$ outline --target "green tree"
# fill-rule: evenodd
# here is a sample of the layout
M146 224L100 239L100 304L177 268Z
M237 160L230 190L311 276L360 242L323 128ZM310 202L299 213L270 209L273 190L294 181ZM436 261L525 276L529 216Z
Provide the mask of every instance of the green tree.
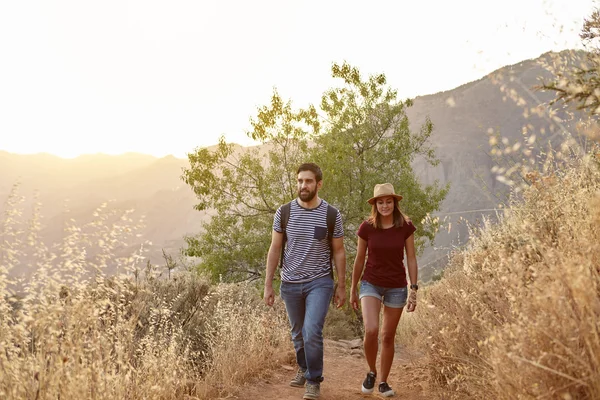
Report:
M185 255L200 257L199 269L211 272L213 278L226 280L257 279L263 272L272 230L273 215L280 205L296 197L296 169L301 162L314 161L320 165L324 173L323 198L340 209L344 217L350 264L353 260L354 233L368 212L366 201L372 194L374 183L391 182L405 196L402 205L417 227L418 243L422 245L425 238L433 239L435 227L421 223L426 214L437 209L448 190L437 185L421 186L410 164L417 157L424 157L432 166L438 162L428 140L434 127L428 119L418 133L411 133L405 109L413 103L398 101L396 91L388 88L384 74L372 76L363 82L358 69L345 64L332 66L333 77L343 80L343 86L329 90L322 97L320 115L314 106L296 111L275 92L269 105L260 109L248 135L264 145L254 148L241 148L225 142L223 138L215 149L200 148L188 156L191 166L183 172L183 180L193 188L199 200L197 210L214 210L212 219L203 226L203 232L186 238Z
M346 63L340 64L333 63L331 76L342 81L344 85L327 91L322 97L321 106L326 120L325 133L316 138L311 158L318 161L326 177L322 193L329 202L340 208L344 217L347 243L352 261L356 239L354 233L370 211L370 206L365 202L372 196L374 184L388 182L404 197L401 203L402 210L407 213L417 228L417 244L421 249L425 238L433 240L437 227L431 224L425 226L422 222L427 214L437 210L448 191L448 187L441 187L437 184L422 186L411 166L416 157L423 157L432 167L439 163L429 140L434 126L428 118L417 133L411 132L405 110L413 104L411 100L401 101L397 99L397 91L387 86L385 74L373 75L364 80L358 69Z
M305 159L309 139L318 133L319 127L316 111L313 107L302 110L293 110L290 102L284 102L275 90L272 96L270 105L259 108L256 119L251 119L252 130L246 134L263 146L248 148L226 143L223 137L215 149L199 148L187 155L191 166L184 170L182 178L193 189L199 200L197 210L211 210L212 218L203 225L203 231L196 235L185 237L187 246L183 251L185 255L199 257L201 270L208 271L215 280L234 281L259 278L265 267L265 259L270 241L273 216L279 205L296 197L296 168Z

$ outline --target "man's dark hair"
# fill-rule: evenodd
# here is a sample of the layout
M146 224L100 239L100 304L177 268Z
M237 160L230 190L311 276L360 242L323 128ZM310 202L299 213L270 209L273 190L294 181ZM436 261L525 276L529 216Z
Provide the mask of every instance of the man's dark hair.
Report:
M323 176L322 172L319 166L314 163L303 163L298 167L297 174L304 171L312 171L315 176L316 182L320 182L322 180Z

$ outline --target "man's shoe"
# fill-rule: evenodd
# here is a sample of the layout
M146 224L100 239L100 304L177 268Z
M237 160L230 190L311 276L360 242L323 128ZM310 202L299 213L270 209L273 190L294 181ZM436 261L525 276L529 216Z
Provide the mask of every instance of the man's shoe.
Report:
M306 380L305 376L304 375L306 371L307 370L298 369L298 370L295 377L290 381L290 386L295 387L304 387Z
M379 391L383 397L389 397L394 396L395 392L393 390L387 383L388 382L381 382L379 385Z
M375 384L376 376L375 372L370 371L367 375L365 379L362 384L362 393L369 394L373 392Z
M305 393L303 397L303 399L315 400L319 398L320 394L320 385L321 384L317 383L308 382L306 385Z

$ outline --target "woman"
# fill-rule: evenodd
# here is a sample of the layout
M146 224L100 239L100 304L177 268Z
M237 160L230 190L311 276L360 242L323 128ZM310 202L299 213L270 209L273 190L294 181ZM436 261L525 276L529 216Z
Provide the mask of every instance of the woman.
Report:
M416 229L410 220L400 212L399 203L403 196L395 194L393 186L389 183L375 185L374 196L367 201L372 207L370 217L360 225L357 233L358 237L357 251L353 271L350 303L356 311L359 307L358 300L360 299L365 330L364 341L364 353L370 369L362 385L362 393L372 393L378 374L376 363L378 348L379 326L379 318L382 302L384 306L381 333L380 381L379 392L387 398L395 394L387 381L393 360L395 348L395 334L403 309L408 302L407 311L412 313L416 309L417 279L417 266L413 233ZM410 279L410 296L407 296L407 283L405 267L403 263L404 251L406 249L408 271ZM362 277L359 297L357 293L357 286Z

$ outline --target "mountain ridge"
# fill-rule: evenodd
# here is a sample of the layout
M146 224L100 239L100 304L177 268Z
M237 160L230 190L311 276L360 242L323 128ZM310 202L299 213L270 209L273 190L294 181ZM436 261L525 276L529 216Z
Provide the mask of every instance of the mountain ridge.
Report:
M61 233L60 224L65 218L65 198L69 199L70 214L85 222L89 222L94 211L101 203L110 202L111 207L136 208L135 217L147 216L143 235L154 241L148 258L154 263L162 263L162 248L175 254L183 244L183 235L197 233L208 214L194 209L196 199L192 190L180 179L183 168L189 165L187 159L170 155L159 157L129 151L121 155L89 154L67 159L45 153L38 156L30 154L21 155L0 150L0 196L6 198L17 179L21 180L20 193L30 199L35 191L39 192L46 223L43 232L44 238L51 242L59 241ZM415 97L412 105L406 111L412 129L416 131L428 116L435 126L431 139L441 163L433 168L418 160L413 165L422 182L429 184L437 180L442 184L451 183L451 190L440 211L440 215L498 207L499 193L505 195L508 189L500 185L491 170L494 161L489 153L489 129L511 140L523 140L522 127L528 124L551 133L557 129L551 121L535 115L525 116L524 108L507 99L507 91L514 90L530 97L522 87L530 89L537 84L540 77L552 77L540 64L550 57L583 57L581 51L564 51L559 53L547 52L538 57L503 67L476 80L446 91ZM448 234L440 234L436 240L437 251L429 249L420 258L420 264L428 264L449 248L463 243L469 232L464 224ZM534 92L534 97L526 107L546 107L554 97L551 93ZM466 215L471 219L482 216Z

